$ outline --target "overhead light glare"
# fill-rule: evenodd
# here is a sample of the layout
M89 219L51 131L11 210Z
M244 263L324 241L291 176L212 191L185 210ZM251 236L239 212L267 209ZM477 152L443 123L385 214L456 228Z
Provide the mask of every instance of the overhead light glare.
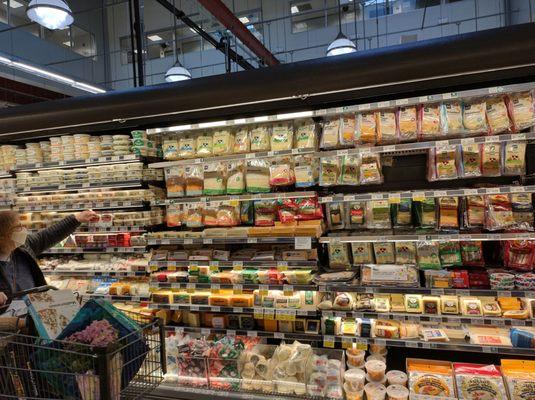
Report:
M104 93L107 91L98 87L80 82L76 82L72 85L75 87L92 93Z
M76 82L74 80L58 74L53 73L43 69L29 65L24 63L13 61L12 64L20 69L34 73L41 76L65 83L70 84L68 85L72 85Z
M298 7L294 5L295 6L291 6L291 13L294 14L299 13L299 9Z
M245 118L241 118L239 119L235 119L234 122L235 125L239 125L244 124L246 123L246 119Z
M246 24L250 22L249 18L246 16L241 17L239 18L240 22L243 22L241 23Z
M298 118L304 118L313 116L313 111L304 111L302 112L298 112L282 114L279 114L275 117L279 120L282 120Z
M16 9L17 8L23 7L24 5L19 2L15 0L11 0L10 3L10 8ZM4 2L3 0L3 4L7 5L7 0L5 0Z
M29 4L26 12L29 19L51 30L57 30L64 29L71 25L74 20L72 12L66 2L62 0L32 0Z
M226 121L215 121L213 122L200 123L199 125L199 128L209 128L214 127L225 126L226 125Z
M155 42L157 41L161 41L164 39L158 35L154 34L156 35L150 35L149 34L148 39Z
M173 126L169 128L169 130L176 131L182 131L189 130L191 129L191 125L179 125L177 126Z
M268 121L269 117L267 116L262 116L258 117L255 117L254 120L256 122L263 122Z

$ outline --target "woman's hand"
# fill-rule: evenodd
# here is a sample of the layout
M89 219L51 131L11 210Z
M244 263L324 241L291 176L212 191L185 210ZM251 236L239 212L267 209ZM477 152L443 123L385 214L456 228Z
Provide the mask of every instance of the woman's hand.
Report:
M8 300L7 296L4 294L6 293L0 292L0 306L2 306L6 304Z
M94 218L99 216L92 210L84 210L86 211L79 212L74 214L74 215L78 222L83 223L87 223L89 222Z

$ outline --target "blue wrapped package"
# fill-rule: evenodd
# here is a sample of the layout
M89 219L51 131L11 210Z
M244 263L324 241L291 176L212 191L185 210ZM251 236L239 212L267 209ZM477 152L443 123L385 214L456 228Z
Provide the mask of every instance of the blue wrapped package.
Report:
M535 335L532 331L524 330L521 328L513 328L510 332L511 341L514 347L527 348L535 348Z

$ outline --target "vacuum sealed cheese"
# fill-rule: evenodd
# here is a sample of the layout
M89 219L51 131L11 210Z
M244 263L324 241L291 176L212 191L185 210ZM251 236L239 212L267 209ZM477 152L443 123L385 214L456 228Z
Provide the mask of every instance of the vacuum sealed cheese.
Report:
M458 135L463 132L463 120L462 107L459 102L452 102L448 103L444 103L443 106L444 110L443 115L445 122L444 126L448 136L453 136Z
M227 180L227 184L226 193L230 195L234 195L241 194L245 192L245 165L243 161L236 161L227 163L227 173L228 175Z
M185 195L185 188L184 167L177 166L165 168L165 178L167 193L167 197L181 197Z
M343 185L359 185L359 168L360 160L358 156L341 156L341 163L340 176L339 183Z
M381 165L381 159L379 154L364 154L361 156L360 175L360 184L379 184L383 182L382 170Z
M357 115L357 144L364 144L375 145L377 141L377 120L375 112L370 112Z
M169 139L164 139L162 144L162 148L164 159L169 160L175 160L179 159L179 143L178 139L173 139L167 138Z
M332 186L338 184L339 180L340 170L340 159L337 157L323 157L320 161L320 177L319 181L321 186Z
M419 141L428 141L438 139L444 135L444 130L442 124L442 114L443 110L440 104L425 104L420 107L419 112Z
M482 143L481 148L482 174L487 177L496 176L500 176L501 172L501 143Z
M179 158L190 158L195 157L196 153L196 141L194 137L190 136L185 136L180 138L179 143Z
M326 149L330 149L339 147L340 129L340 120L339 116L334 118L330 118L325 121L323 127L323 132L321 140L321 148Z
M353 146L355 141L356 123L356 118L355 114L346 114L341 117L340 136L340 144L344 147Z
M377 119L377 143L381 145L386 144L393 143L397 143L397 136L396 115L393 110L382 110L376 113Z
M510 121L506 102L503 96L492 97L486 100L486 111L490 134L498 134L502 133L511 132L511 125Z
M213 153L213 136L210 134L199 134L201 135L197 136L196 143L196 155L200 157L210 157Z
M440 197L438 200L439 209L439 213L438 226L440 230L459 230L459 199L456 197L451 197Z
M352 242L351 245L353 260L354 265L369 264L374 264L373 243L363 242Z
M186 185L186 196L198 196L202 195L203 187L203 170L201 165L194 165L190 166L185 166L184 173Z
M515 131L520 131L535 125L535 106L532 92L524 92L511 94L509 96L510 111Z
M235 133L234 138L233 153L248 153L251 149L249 130L246 128L239 128Z
M415 142L418 138L418 120L417 109L415 105L410 107L401 107L398 112L399 138L401 142Z
M465 129L465 133L470 134L479 134L488 132L488 128L486 120L486 105L485 101L477 101L463 104L462 111L463 109L463 125Z
M503 380L500 371L496 366L492 365L461 363L454 363L454 372L458 390L458 395L460 400L506 400L508 399Z
M486 197L487 207L486 229L493 231L511 228L514 226L515 222L513 215L512 204L508 194L497 194L495 195L489 195Z
M295 149L315 149L317 140L316 135L316 126L313 120L306 120L298 123L296 128L295 137Z
M270 167L269 163L265 160L259 159L255 159L247 161L246 176L246 191L250 193L265 193L270 192L270 186L269 182L270 174L269 167Z
M254 127L251 131L250 140L251 141L250 146L252 152L270 151L270 127L263 125Z
M501 370L507 385L511 400L532 400L535 393L535 360L527 360L501 359Z
M319 169L318 158L310 156L299 156L295 157L295 165L294 170L295 178L296 182L295 183L296 187L310 187L316 185L318 178L319 173Z
M468 144L466 145L462 145L462 176L466 178L474 177L478 177L482 176L481 165L481 161L480 144Z
M409 390L412 395L421 395L439 398L456 398L455 388L452 371L451 362L419 359L407 359L407 370L409 377Z
M457 163L459 156L459 146L453 145L449 146L446 146L434 149L430 149L429 165L431 169L430 176L431 180L447 180L456 179L459 177Z
M503 175L525 175L526 171L526 142L513 141L515 142L508 142L503 146L504 150L503 159Z
M278 123L272 126L271 139L271 150L276 151L291 150L293 143L293 128L291 124L285 123Z
M351 264L349 258L349 243L338 243L332 242L328 244L328 249L329 267L336 269L345 268L349 268Z
M234 136L229 129L219 130L214 132L213 137L213 155L217 156L220 155L224 155L231 154L233 149L234 141Z
M220 163L213 163L209 164L204 164L204 181L203 194L208 196L215 195L222 195L226 193L226 164Z

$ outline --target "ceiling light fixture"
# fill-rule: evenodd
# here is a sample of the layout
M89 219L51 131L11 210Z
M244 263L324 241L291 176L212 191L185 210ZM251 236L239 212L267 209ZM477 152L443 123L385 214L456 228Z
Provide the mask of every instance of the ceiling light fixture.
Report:
M152 35L150 35L149 34L148 39L155 42L158 41L162 41L163 39L163 38L156 34Z
M292 14L296 14L299 13L299 8L297 6L293 5L292 7L291 5L291 12Z
M3 56L0 56L0 64L2 64L10 67L33 75L38 76L73 87L77 88L86 92L93 93L105 93L105 90L96 86L73 80L72 78L59 74L19 61L13 60Z
M239 18L240 22L243 22L241 23L246 24L250 22L249 18L246 16L241 17Z
M72 12L66 2L62 0L32 0L29 4L26 12L29 19L51 30L65 29L72 24L74 20Z
M352 53L357 51L355 43L347 38L342 32L341 19L341 13L340 0L338 0L338 12L339 28L339 32L335 40L328 46L326 54L328 56L334 56L344 54Z
M176 34L173 44L173 49L175 56L175 64L166 72L165 77L165 82L177 82L191 79L192 78L191 74L180 62L178 58L178 53L176 43ZM174 21L173 19L174 27L174 32L178 31L177 30L177 24L176 26L177 19L173 13ZM175 0L173 0L173 7L175 7Z
M18 8L25 6L19 2L15 0L11 0L9 5L11 6L9 7L15 9ZM2 2L4 3L2 4L7 5L8 1L6 0Z

